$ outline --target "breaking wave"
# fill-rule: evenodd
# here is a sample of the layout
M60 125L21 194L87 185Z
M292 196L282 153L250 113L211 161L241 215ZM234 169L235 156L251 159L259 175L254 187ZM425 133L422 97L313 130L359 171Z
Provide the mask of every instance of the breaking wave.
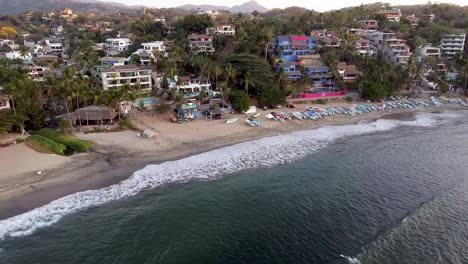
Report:
M360 262L357 258L353 258L348 256L342 255L339 256L347 260L349 262L347 263L354 264L360 264Z
M0 240L12 237L18 237L30 235L39 229L53 225L66 215L92 207L98 206L114 200L122 199L134 196L146 189L152 189L165 184L178 182L183 183L192 180L212 180L231 173L246 169L268 167L286 163L302 158L324 147L338 139L346 137L390 130L402 125L417 126L431 126L435 122L431 114L418 114L415 121L401 121L385 119L381 119L371 123L363 124L324 127L313 130L294 132L290 134L264 138L235 145L211 151L174 161L170 161L157 165L149 165L140 170L135 172L127 179L121 182L102 189L85 191L72 194L56 200L48 204L25 213L0 221Z

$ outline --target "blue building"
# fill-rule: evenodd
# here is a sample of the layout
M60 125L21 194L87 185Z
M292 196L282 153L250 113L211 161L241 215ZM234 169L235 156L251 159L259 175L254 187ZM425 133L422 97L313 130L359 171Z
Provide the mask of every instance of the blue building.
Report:
M282 68L289 81L293 82L299 80L301 77L301 72L298 66L299 64L295 62L285 62L283 63L279 63L275 65L275 69L276 71L280 71Z
M324 66L306 66L305 68L305 72L309 77L311 80L313 87L320 88L335 88L334 82L333 81L333 77L330 71L329 67L322 65Z
M276 51L278 57L284 61L296 61L298 56L307 55L316 50L318 42L317 38L313 37L303 36L289 35L291 36L276 36L275 41L273 47Z

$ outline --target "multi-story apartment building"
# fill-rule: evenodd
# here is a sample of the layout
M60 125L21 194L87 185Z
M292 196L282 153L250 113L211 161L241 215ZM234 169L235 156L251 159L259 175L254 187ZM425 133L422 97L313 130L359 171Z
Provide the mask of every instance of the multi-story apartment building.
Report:
M307 55L314 53L317 49L318 41L316 37L311 37L303 35L302 36L296 35L291 35L289 36L276 36L273 45L275 51L277 56L284 61L296 61L298 56Z
M466 37L466 33L462 31L459 31L454 33L446 35L441 41L441 43L440 47L443 55L451 57L457 54L461 54L464 50Z
M276 71L283 70L287 77L289 82L294 82L299 80L302 76L302 71L304 74L310 80L311 86L315 89L332 89L336 88L334 83L332 74L330 73L330 69L324 63L321 59L320 54L312 54L310 55L298 56L296 61L288 61L276 64L275 67Z
M441 57L441 49L437 47L433 47L431 44L427 44L429 45L419 47L419 58L417 59L421 59L425 57L437 57L437 58Z
M189 48L195 53L214 53L215 51L213 44L213 38L210 36L206 34L198 35L200 34L193 34L188 36L189 44Z
M185 95L194 96L202 92L210 93L212 90L212 86L210 81L208 80L202 80L199 78L193 79L195 78L190 78L190 76L175 76L175 80L169 82L169 89L174 90L180 93Z
M142 89L152 89L152 69L138 66L136 65L126 65L124 66L115 66L105 69L101 69L101 77L102 81L103 89L106 90L121 86L128 84L132 86L138 83L140 84Z
M140 58L140 60L142 65L149 65L151 62L151 60L157 61L157 56L154 54L159 53L161 57L162 56L166 56L166 49L167 49L163 41L153 41L155 42L143 43L142 44L142 48L133 53L132 56L137 54ZM128 59L129 60L131 59L131 55Z
M107 55L116 55L126 50L128 50L128 47L133 44L133 43L130 38L109 38L111 39L106 39L106 41L104 45L105 50Z
M357 53L361 55L370 55L370 56L374 55L374 50L372 46L371 45L371 41L370 41L364 37L361 37L360 39L353 42L356 48Z
M385 41L389 39L393 39L396 37L394 32L390 31L367 31L362 34L367 38L365 39L367 39L371 41L372 45L376 48L381 49L382 45Z
M394 65L406 65L408 62L412 54L410 51L410 49L405 40L399 39L393 38L395 39L389 39L385 40L382 46L382 51L385 57Z

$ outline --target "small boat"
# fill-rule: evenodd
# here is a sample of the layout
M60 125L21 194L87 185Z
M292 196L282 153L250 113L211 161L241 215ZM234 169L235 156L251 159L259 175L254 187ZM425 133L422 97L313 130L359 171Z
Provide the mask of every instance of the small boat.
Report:
M292 114L294 118L301 120L303 119L302 114L299 112L293 112Z
M225 123L228 124L233 123L238 121L238 118L230 118L226 120Z
M246 123L253 127L258 126L262 126L262 124L261 120L252 118L247 118L246 121Z

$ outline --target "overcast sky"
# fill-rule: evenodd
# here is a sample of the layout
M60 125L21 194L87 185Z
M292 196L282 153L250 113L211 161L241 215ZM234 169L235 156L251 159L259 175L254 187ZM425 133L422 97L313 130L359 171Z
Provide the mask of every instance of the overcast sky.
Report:
M333 0L329 1L297 0L257 0L258 3L268 8L284 8L290 6L300 6L319 11L324 11L342 8L343 7L352 6L377 2L379 0ZM175 7L186 4L207 4L229 6L241 4L249 0L107 0L110 1L117 2L129 5L143 5L153 7ZM428 2L428 0L393 0L389 1L381 0L381 2L390 2L394 5L401 5L424 4ZM460 5L468 5L468 0L443 0L439 1L433 1L431 2L452 3Z

